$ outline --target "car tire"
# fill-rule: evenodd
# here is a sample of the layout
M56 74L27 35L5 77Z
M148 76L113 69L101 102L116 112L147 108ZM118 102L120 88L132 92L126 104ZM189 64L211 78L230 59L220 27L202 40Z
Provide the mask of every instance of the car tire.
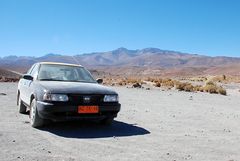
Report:
M24 114L28 113L27 112L27 108L23 103L20 97L20 92L18 95L18 100L17 104L19 109L19 113Z
M30 108L30 112L29 116L30 118L30 122L31 126L35 128L40 127L44 125L44 119L43 119L39 117L37 108L36 101L34 98L31 102Z
M108 117L106 118L100 121L102 122L99 122L103 125L108 125L108 126L112 125L112 124L114 120L114 118L112 117Z

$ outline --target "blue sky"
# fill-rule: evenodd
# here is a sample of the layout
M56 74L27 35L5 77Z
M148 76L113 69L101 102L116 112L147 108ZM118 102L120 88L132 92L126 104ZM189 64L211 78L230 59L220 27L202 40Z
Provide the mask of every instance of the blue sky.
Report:
M236 0L0 0L0 57L10 55L41 56L50 53L69 55L73 55L97 51L109 51L121 47L125 47L129 49L140 49L148 47L153 47L170 50L214 56L220 55L240 57L240 1Z

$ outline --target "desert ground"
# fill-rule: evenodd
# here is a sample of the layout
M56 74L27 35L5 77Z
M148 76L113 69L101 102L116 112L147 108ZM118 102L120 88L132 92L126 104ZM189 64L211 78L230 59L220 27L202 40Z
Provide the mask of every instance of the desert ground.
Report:
M0 161L19 160L34 161L38 160L75 161L113 161L117 160L122 161L128 160L149 161L182 161L186 160L201 161L240 161L240 97L239 86L235 85L227 85L227 96L222 95L197 92L185 92L174 90L162 90L158 88L151 88L150 90L121 87L113 87L119 94L122 108L118 116L110 127L100 125L93 122L76 122L54 123L40 129L30 127L28 115L19 114L16 105L16 97L17 83L0 83Z

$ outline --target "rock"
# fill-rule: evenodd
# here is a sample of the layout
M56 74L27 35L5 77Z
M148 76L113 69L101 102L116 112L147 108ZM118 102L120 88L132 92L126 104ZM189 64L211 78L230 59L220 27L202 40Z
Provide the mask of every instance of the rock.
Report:
M187 156L183 158L186 160L192 159L192 156L191 155L187 155Z
M140 83L135 83L131 86L134 88L141 88L142 87Z
M24 124L29 124L31 122L28 121L24 121Z

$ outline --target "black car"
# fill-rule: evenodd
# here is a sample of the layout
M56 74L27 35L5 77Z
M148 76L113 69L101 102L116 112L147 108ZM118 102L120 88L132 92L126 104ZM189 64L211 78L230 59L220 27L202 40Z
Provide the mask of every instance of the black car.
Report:
M48 62L41 62L33 65L25 75L19 80L17 95L17 102L20 114L29 112L30 122L33 127L39 127L47 123L49 120L54 121L60 121L86 119L97 120L104 124L111 124L113 120L117 115L120 110L121 105L119 104L118 95L115 91L105 86L101 85L102 79L95 80L90 73L90 72L80 65Z

